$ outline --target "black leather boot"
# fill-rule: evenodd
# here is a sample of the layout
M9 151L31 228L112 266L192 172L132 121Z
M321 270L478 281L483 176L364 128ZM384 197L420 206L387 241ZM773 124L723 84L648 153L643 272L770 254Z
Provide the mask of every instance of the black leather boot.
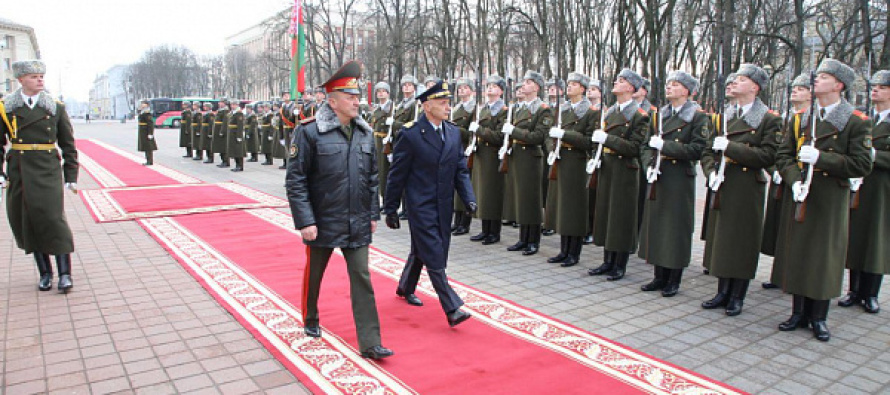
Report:
M645 284L641 286L641 290L645 292L660 290L664 288L667 282L667 277L670 271L657 265L653 265L654 269L655 278L649 283Z
M190 148L186 148L186 155L183 156L183 158L188 158L192 157L192 149Z
M58 291L61 293L68 293L73 286L73 284L70 273L71 267L70 254L66 254L62 255L56 255L56 260L59 276Z
M625 275L630 253L628 252L615 252L613 254L615 261L614 267L609 273L606 281L616 281L622 279Z
M828 300L810 300L811 307L810 316L813 333L814 337L821 341L826 342L830 340L830 333L827 327L827 317L830 301Z
M471 218L467 212L463 211L455 211L455 227L452 232L452 235L463 235L469 233L468 223Z
M800 327L807 327L809 318L806 310L807 302L805 296L796 295L792 295L792 313L789 319L779 324L777 328L781 331L793 331Z
M220 164L217 165L217 167L222 168L227 168L231 166L230 163L229 157L225 156L223 156Z
M151 150L147 150L146 152L145 150L145 154L146 162L142 164L144 165L147 166L153 165L153 151Z
M774 289L779 288L779 286L771 282L767 281L768 282L764 282L761 284L763 289Z
M520 251L525 249L528 245L527 239L528 239L527 235L529 226L524 225L520 227L520 241L515 244L507 248L508 251Z
M203 160L203 150L195 150L195 154L192 160L198 161Z
M236 158L234 159L235 163L235 168L231 169L232 172L241 172L245 169L243 167L244 159L242 158Z
M463 212L461 211L454 211L453 216L453 220L452 225L450 229L451 232L454 232L458 227L462 217Z
M527 227L528 229L526 234L527 240L527 247L523 250L522 255L528 256L536 254L539 250L539 246L541 237L541 225L528 225Z
M685 269L680 269L666 269L670 271L669 272L667 278L667 282L665 286L662 290L662 297L673 297L678 293L683 271Z
M489 221L488 235L482 242L483 245L490 245L496 243L500 241L500 236L502 225L498 219Z
M287 169L287 164L286 159L283 159L282 165L278 167L280 168L279 169L283 170Z
M730 299L725 311L727 316L738 316L742 311L743 303L751 280L741 279L731 279Z
M258 162L258 154L256 153L251 153L250 158L246 161L249 162Z
M593 276L606 274L611 272L614 265L616 253L609 251L605 250L604 252L603 263L599 267L590 269L588 272L589 275Z
M562 267L570 267L578 264L580 260L580 255L583 244L583 237L575 236L568 236L566 250L567 248L567 254L566 259L559 265Z
M863 302L859 292L862 272L855 270L849 270L849 290L846 295L838 300L837 304L841 307L849 307Z
M52 287L53 273L49 255L37 252L34 252L33 254L40 275L40 279L38 285L38 289L41 291L49 291Z
M209 164L214 163L214 155L212 152L208 151L206 157L206 159L201 163Z
M478 234L470 237L470 240L475 242L478 241L483 241L490 233L490 223L493 221L487 220L482 220L481 223L482 231Z
M730 285L732 280L728 278L718 278L718 285L717 294L711 299L702 303L702 309L715 309L721 307L727 306L729 299Z
M273 164L272 157L270 154L264 154L265 158L265 161L260 164L262 165L271 165Z
M880 307L878 300L878 296L883 278L883 274L866 273L862 273L863 275L868 277L868 290L863 289L864 297L862 302L864 310L868 313L875 314L879 313Z
M559 254L553 257L547 259L547 263L560 263L566 260L568 253L568 243L569 237L560 235L560 250Z

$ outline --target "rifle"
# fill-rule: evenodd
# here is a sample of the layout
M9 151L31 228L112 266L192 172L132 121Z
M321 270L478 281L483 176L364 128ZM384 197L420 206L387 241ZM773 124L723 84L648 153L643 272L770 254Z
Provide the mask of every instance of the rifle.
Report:
M862 184L865 178L861 177L859 178L851 178L850 181L851 194L850 201L850 209L858 209L860 202L860 196L859 192ZM868 54L867 74L865 77L867 90L866 101L866 113L869 117L873 117L872 112L871 89L872 91L871 76L871 71L872 53Z
M504 136L502 145L498 152L498 156L500 160L499 168L498 169L499 173L506 174L508 171L508 157L512 151L512 141L509 135L504 134ZM512 118L514 109L510 102L510 94L512 93L513 85L512 80L509 76L507 79L507 92L505 92L505 100L507 107L507 116L506 123L512 125Z
M814 172L813 165L807 163L802 170L801 179L802 180L800 201L795 202L795 220L803 223L806 215L806 199L810 189ZM816 138L816 128L815 95L812 95L809 111L810 133L810 145L814 147ZM810 71L810 91L814 93L815 75L815 71Z
M662 160L661 149L655 150L656 160L654 166L649 169L655 172L655 179L647 184L647 196L649 200L656 200L656 187L657 177L660 172L660 168ZM657 132L659 137L663 137L663 129L662 125L663 121L663 117L659 107L656 105L656 114ZM660 50L655 50L655 74L654 78L657 82L653 86L660 86L658 79L659 56ZM659 94L656 92L655 99L659 99Z
M594 157L588 161L586 169L587 173L589 174L587 186L588 189L596 189L598 182L598 175L596 170L601 167L601 159L604 146L603 144L598 144ZM604 89L600 89L601 96L600 109L600 118L598 126L598 129L605 131L605 113L606 113ZM605 87L606 85L601 74L600 78L601 84Z
M558 176L558 161L560 158L561 138L554 139L554 149L548 156L547 163L550 167L548 177L549 180L556 180ZM555 80L558 94L557 103L557 121L556 128L561 128L562 116L562 111L561 106L563 98L559 93L560 88L559 86L560 80L557 73Z
M718 100L717 105L720 111L719 118L719 128L718 135L727 136L726 128L727 126L725 108L725 94L726 86L723 65L723 43L721 39L720 44L720 50L718 53ZM709 188L710 200L710 209L718 210L720 206L720 200L719 185L715 188ZM715 155L718 159L714 161L719 163L719 167L716 178L722 180L725 174L726 162L725 152L722 151Z
M387 155L391 154L393 150L393 146L392 142L393 138L393 124L388 125L388 132L386 137L382 140L383 146L383 154ZM394 117L396 104L392 101L391 108L391 112L390 117Z
M789 76L784 105L785 105L784 113L783 126L782 130L787 132L789 125L794 113L792 104L791 103L791 96L793 88L794 71L793 62L793 57L792 60L792 65L789 69ZM781 200L782 198L784 188L781 185L781 183L777 183L775 179L772 183L776 184L775 192L773 196L774 200Z
M482 107L482 83L483 79L481 69L482 71L481 59L477 74L476 105L476 110L473 122L478 123ZM477 140L475 132L472 132L470 138L470 142L465 152L465 156L467 156L467 168L472 169L474 162Z

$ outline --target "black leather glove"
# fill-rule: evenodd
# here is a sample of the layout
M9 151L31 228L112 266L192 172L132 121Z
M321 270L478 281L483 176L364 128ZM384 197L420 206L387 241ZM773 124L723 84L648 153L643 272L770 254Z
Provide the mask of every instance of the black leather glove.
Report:
M466 205L468 214L473 215L477 212L477 209L478 207L476 202L470 202L470 203Z
M399 229L400 227L400 222L398 216L398 214L394 213L390 213L392 214L387 214L385 220L387 227L391 228L392 229Z

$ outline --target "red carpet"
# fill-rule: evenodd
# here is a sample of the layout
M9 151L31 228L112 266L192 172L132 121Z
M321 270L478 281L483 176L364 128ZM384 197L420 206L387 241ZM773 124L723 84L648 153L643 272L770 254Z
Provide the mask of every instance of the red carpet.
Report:
M184 183L200 183L201 181L158 164L150 166L143 166L144 158L121 150L96 140L86 139L80 139L76 142L82 168L86 169L103 187L144 186L164 185Z
M84 190L79 194L84 201L97 222L105 222L164 216L181 215L217 211L254 208L275 207L286 207L287 201L235 183L220 183L218 184L177 184L161 186L118 188L94 190Z

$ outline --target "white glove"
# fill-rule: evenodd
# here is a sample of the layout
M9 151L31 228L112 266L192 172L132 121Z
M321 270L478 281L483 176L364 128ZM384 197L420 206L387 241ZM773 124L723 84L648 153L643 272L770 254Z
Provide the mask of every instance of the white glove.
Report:
M154 136L152 135L147 135L147 137L149 140L153 140L154 138Z
M649 145L652 149L653 148L657 150L661 150L662 149L664 144L664 141L660 136L654 135L650 138Z
M479 129L480 125L476 122L474 121L469 125L468 130L473 133L474 133Z
M591 138L592 142L595 143L599 143L601 144L605 142L609 134L605 132L601 129L596 129L598 130L595 130Z
M855 191L854 192L859 190L863 182L863 178L851 178L850 181L850 187L851 191Z
M660 173L660 171L652 167L647 168L647 182L651 184L652 183L656 182Z
M802 181L796 181L792 186L792 188L793 198L795 202L801 202L805 200L806 196L803 191L802 185Z
M806 163L811 164L815 164L818 160L821 151L811 146L807 145L800 148L799 157L800 161Z
M872 161L874 161L876 157L876 150L877 149L873 148L871 150L871 157Z
M4 176L0 176L0 189L3 189L7 187L7 181L5 177Z
M270 135L268 138L269 141L272 141L273 139L272 135L271 137Z
M714 139L714 141L712 147L713 151L725 151L728 146L729 142L728 138L724 136L719 136Z
M775 171L774 171L772 176L772 180L774 184L778 185L782 183L782 178L778 170L777 170Z
M285 145L285 141L284 139L280 139L279 141L280 145L284 146Z
M552 127L549 131L549 135L551 138L555 138L560 139L564 136L565 132L563 129L556 127Z
M390 164L393 160L393 154L388 154L387 157L388 162L390 162Z
M385 125L388 126L389 126L393 125L394 121L394 118L392 117L388 117L385 121Z
M242 142L242 139L240 138L236 138L236 142Z
M513 129L514 131L514 126L508 123L507 123L503 125L502 129L502 133L503 133L508 136L512 135Z
M77 194L78 192L77 184L75 183L65 183L65 185L66 189L70 190L72 193Z
M717 172L711 172L708 177L708 182L709 188L715 191L719 189L720 185L724 182L724 177L717 174Z
M299 116L300 114L300 109L294 108L292 112L294 114L292 115Z

